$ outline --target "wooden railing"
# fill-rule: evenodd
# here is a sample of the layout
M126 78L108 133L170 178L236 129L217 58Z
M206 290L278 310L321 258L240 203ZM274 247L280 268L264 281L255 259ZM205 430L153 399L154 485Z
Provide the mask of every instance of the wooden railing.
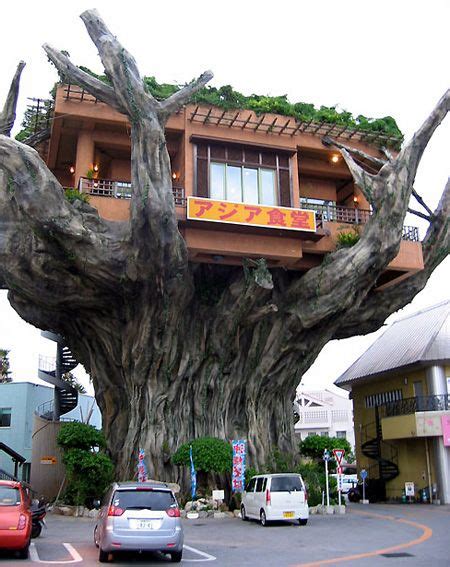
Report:
M105 179L89 179L82 176L79 183L79 192L86 193L96 196L108 197L124 199L131 199L132 193L132 187L131 182L125 181L116 181ZM173 185L172 188L175 204L176 205L186 207L186 199L183 187Z

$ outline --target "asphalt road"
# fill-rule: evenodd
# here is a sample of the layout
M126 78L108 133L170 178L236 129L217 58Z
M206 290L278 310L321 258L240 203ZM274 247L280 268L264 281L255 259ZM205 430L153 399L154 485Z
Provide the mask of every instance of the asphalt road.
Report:
M384 566L450 566L450 506L409 505L351 505L344 516L311 516L308 526L280 523L263 528L256 522L243 522L237 519L184 520L185 537L184 564L208 563L222 567L259 566L282 567L331 565L375 567ZM92 541L93 520L48 515L48 527L38 539L34 539L29 560L17 560L14 555L0 554L0 567L39 563L43 566L66 565L97 565L98 552ZM155 554L129 555L115 557L114 563L120 565L137 565L160 566L171 562L167 556Z

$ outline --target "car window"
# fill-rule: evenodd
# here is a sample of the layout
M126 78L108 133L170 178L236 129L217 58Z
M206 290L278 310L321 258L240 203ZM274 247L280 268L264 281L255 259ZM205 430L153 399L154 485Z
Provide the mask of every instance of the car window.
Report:
M116 490L112 500L113 505L124 510L129 509L145 509L163 511L176 506L176 501L172 493L169 491L142 489L136 490Z
M265 491L267 486L267 477L264 477L264 483L263 481L262 491Z
M256 479L254 478L250 480L247 486L246 492L253 492L256 483Z
M20 493L19 489L7 486L0 486L0 506L12 506L19 505L21 502Z
M299 491L303 490L302 483L300 477L296 476L287 476L283 477L273 477L271 481L271 485L270 490L273 492L284 492Z
M255 492L262 492L263 490L264 477L261 477L257 479L256 483L256 487Z

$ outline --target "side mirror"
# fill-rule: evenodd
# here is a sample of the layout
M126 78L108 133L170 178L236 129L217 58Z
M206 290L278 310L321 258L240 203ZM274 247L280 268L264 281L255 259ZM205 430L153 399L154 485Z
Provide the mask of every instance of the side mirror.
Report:
M101 505L101 504L100 500L94 500L93 503L94 509L99 510Z

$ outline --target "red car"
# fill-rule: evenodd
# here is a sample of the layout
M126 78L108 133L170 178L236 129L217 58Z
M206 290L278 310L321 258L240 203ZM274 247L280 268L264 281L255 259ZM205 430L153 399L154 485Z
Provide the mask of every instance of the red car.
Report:
M32 521L30 507L30 499L28 491L24 488L20 482L0 480L0 549L10 550L18 552L20 558L26 559L28 556L31 534Z

